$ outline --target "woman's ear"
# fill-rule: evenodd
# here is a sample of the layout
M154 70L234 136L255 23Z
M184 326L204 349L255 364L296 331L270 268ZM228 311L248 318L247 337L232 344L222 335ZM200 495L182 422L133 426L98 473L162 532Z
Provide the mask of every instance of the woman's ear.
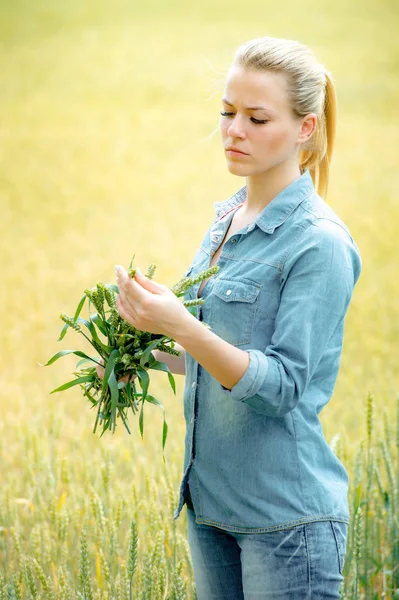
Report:
M317 126L318 119L316 113L311 113L306 116L302 122L302 125L298 135L298 142L303 143L307 141L313 134Z

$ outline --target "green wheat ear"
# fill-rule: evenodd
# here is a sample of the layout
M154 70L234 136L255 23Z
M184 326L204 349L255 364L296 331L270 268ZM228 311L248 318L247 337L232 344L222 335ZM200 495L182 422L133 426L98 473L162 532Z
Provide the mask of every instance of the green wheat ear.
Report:
M148 279L153 279L156 268L156 266L153 262L148 269L145 275ZM138 269L135 268L129 268L128 270L128 274L133 280Z
M367 398L366 407L367 432L368 437L368 441L370 442L372 435L374 418L373 403L374 405L373 397L371 393L369 393Z
M146 276L147 278L152 279L154 275L156 269L156 265L155 264L151 264L147 271Z
M104 295L106 300L108 304L111 309L116 307L116 300L115 293L106 286L104 286Z
M138 536L137 527L135 521L131 521L131 528L129 544L128 570L130 577L133 577L137 566L137 556Z
M81 585L83 589L84 597L88 600L93 600L93 595L91 583L90 568L87 539L85 530L83 529L81 533L80 542L80 579Z
M199 273L196 277L192 278L192 283L193 285L202 281L207 278L212 276L217 273L219 269L219 265L214 265L214 266L207 269Z
M79 332L81 332L81 328L79 324L75 322L72 318L61 312L60 317L64 322L75 330Z
M184 306L188 307L192 306L201 305L205 303L207 301L203 298L196 298L198 299L194 299L185 301L182 302Z
M174 285L171 289L177 296L181 294L194 285L202 281L211 277L217 273L219 269L219 265L215 265L207 269L206 269L193 278L187 277L183 278Z
M362 507L359 506L355 514L354 529L354 535L355 557L358 562L362 555L363 537L363 514Z
M100 281L96 283L97 291L97 297L100 303L101 303L101 307L103 308L105 299L105 288L104 284Z

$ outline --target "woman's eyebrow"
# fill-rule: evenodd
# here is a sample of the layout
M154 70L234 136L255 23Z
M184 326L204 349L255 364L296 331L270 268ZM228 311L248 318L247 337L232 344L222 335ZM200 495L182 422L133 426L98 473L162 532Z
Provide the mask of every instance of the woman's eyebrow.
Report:
M273 110L266 107L258 106L254 106L256 107L246 107L246 110L264 110L271 113L272 114L277 114ZM221 100L228 105L232 107L235 106L224 98Z

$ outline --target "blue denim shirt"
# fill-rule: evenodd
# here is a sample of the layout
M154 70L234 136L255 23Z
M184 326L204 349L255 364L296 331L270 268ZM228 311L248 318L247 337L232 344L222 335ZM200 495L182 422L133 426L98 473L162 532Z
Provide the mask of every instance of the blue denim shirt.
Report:
M172 518L177 519L185 502L189 485L197 523L211 525L234 532L267 532L314 521L333 519L349 523L348 472L326 441L318 414L331 398L339 369L343 340L345 315L362 267L360 252L347 227L316 191L309 171L305 170L302 175L278 194L251 223L230 237L224 246L218 262L219 270L205 285L202 296L207 302L197 308L197 317L207 323L216 335L233 345L248 352L250 360L247 370L231 390L224 387L187 352L184 394L184 413L186 424L184 467L178 506ZM192 277L209 267L211 258L223 240L237 206L246 199L245 185L228 200L214 203L216 216L185 274ZM185 299L197 298L199 283L186 292Z

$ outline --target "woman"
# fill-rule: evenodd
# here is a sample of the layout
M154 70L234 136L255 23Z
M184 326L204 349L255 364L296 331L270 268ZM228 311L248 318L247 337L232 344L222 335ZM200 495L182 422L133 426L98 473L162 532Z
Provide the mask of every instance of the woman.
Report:
M266 37L245 42L237 51L226 80L222 106L220 129L229 172L246 178L246 185L226 201L215 203L216 214L186 274L192 276L217 262L219 273L187 291L186 299L207 298L194 318L167 287L139 275L131 281L122 267L117 270L120 293L117 303L119 314L137 328L174 337L183 353L178 358L158 352L157 358L166 362L174 373L185 373L184 408L186 423L184 472L175 520L187 504L188 533L199 600L306 599L339 599L349 519L347 471L327 444L318 415L332 395L339 367L344 331L344 320L362 265L359 250L345 224L325 202L335 129L336 100L331 76L304 45L290 40ZM204 327L201 318L212 328Z

